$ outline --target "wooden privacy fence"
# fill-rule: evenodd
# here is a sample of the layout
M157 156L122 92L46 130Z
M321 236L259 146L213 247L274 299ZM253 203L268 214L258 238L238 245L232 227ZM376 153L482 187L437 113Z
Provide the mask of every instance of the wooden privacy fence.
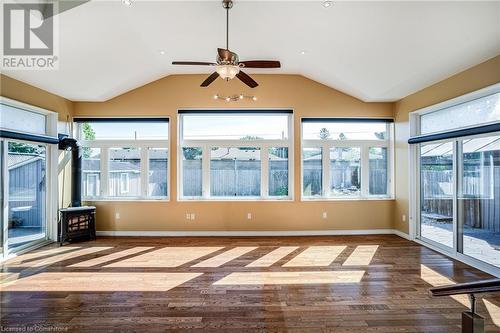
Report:
M9 170L9 224L13 227L42 227L45 219L46 204L45 203L45 159L41 158L36 158L30 162L15 168Z
M210 172L211 192L212 196L260 196L261 165L259 161L218 160L211 162ZM201 160L183 160L183 195L188 196L201 196L202 173L201 169L202 165ZM269 161L269 195L288 195L288 160L283 160ZM359 165L350 165L350 162L332 162L330 177L332 184L340 184L344 187L358 186L361 179ZM370 194L387 194L387 171L385 162L374 160L370 162ZM321 190L321 160L308 160L303 162L304 187L311 187L313 192Z
M500 166L493 167L483 167L482 172L478 170L464 172L464 176L460 180L462 192L459 196L458 205L459 212L463 213L465 225L476 228L479 228L496 232L500 232ZM421 176L422 210L425 213L442 215L452 218L453 214L453 196L452 189L453 182L452 171L422 170Z

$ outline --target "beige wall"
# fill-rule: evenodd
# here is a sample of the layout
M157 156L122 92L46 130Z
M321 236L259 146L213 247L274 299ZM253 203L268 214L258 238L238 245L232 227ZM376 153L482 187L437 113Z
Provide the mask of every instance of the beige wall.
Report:
M395 103L394 108L396 120L395 131L395 153L396 177L395 181L396 191L396 200L394 208L394 227L399 230L407 233L409 228L409 201L408 146L407 141L409 137L409 113L416 110L451 99L468 93L500 82L500 55L485 62L460 73L411 95L410 95ZM402 222L402 214L407 216L406 222Z
M0 96L12 99L52 111L57 112L59 120L65 122L72 117L73 102L57 95L52 94L46 91L27 84L4 75L0 73Z
M97 230L281 230L371 229L392 228L393 204L391 200L368 201L300 202L300 117L308 116L381 117L393 117L393 107L391 103L366 103L301 76L293 75L254 75L260 86L251 90L236 80L229 82L218 80L208 88L198 87L207 75L176 75L166 77L131 91L105 102L74 102L74 116L151 116L158 115L171 117L171 136L170 151L177 152L177 109L184 108L289 108L294 109L295 157L294 168L295 172L294 187L295 200L291 202L177 202L177 161L175 152L170 154L171 162L170 178L171 198L169 202L91 202L98 206ZM215 93L224 94L256 94L258 101L241 101L229 103L211 98ZM185 212L196 213L196 221L185 220ZM328 220L322 219L322 211L328 212ZM245 218L250 211L253 215L252 221ZM120 212L120 220L115 219L115 212Z

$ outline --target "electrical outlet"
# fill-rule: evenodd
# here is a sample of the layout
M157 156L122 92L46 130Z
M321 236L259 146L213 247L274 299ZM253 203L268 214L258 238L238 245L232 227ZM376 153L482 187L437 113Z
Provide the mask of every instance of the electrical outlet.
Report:
M247 219L250 220L252 219L252 214L251 213L247 213Z
M402 217L402 221L405 222L406 222L406 215L403 214Z
M327 219L327 212L323 212L322 214L322 218L325 219Z
M120 219L120 214L121 213L117 212L115 214L115 219L118 219L116 220Z
M191 214L187 213L186 214L186 219L189 220L191 219Z
M195 213L191 213L191 220L195 220L196 216Z

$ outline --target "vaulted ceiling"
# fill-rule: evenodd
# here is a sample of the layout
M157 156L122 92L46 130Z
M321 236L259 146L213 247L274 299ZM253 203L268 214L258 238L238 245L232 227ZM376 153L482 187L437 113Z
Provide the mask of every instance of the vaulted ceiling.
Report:
M320 1L236 1L230 15L230 49L238 53L241 59L279 59L283 65L281 70L246 70L250 73L282 73L299 74L366 101L394 101L486 60L500 53L500 2L437 2L433 1L413 2L398 1L336 2L326 9ZM137 1L127 7L120 1L91 1L59 14L59 69L55 71L5 71L7 75L72 100L91 101L106 100L169 74L210 73L213 68L171 66L171 60L214 61L217 47L225 47L225 13L219 1ZM194 85L192 89L204 89Z

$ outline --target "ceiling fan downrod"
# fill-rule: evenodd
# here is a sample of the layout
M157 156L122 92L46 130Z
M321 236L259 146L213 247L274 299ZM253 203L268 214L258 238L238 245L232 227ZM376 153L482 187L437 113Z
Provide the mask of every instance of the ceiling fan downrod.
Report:
M229 50L229 9L231 9L233 6L233 1L231 0L222 0L222 4L223 8L226 10L226 50Z

